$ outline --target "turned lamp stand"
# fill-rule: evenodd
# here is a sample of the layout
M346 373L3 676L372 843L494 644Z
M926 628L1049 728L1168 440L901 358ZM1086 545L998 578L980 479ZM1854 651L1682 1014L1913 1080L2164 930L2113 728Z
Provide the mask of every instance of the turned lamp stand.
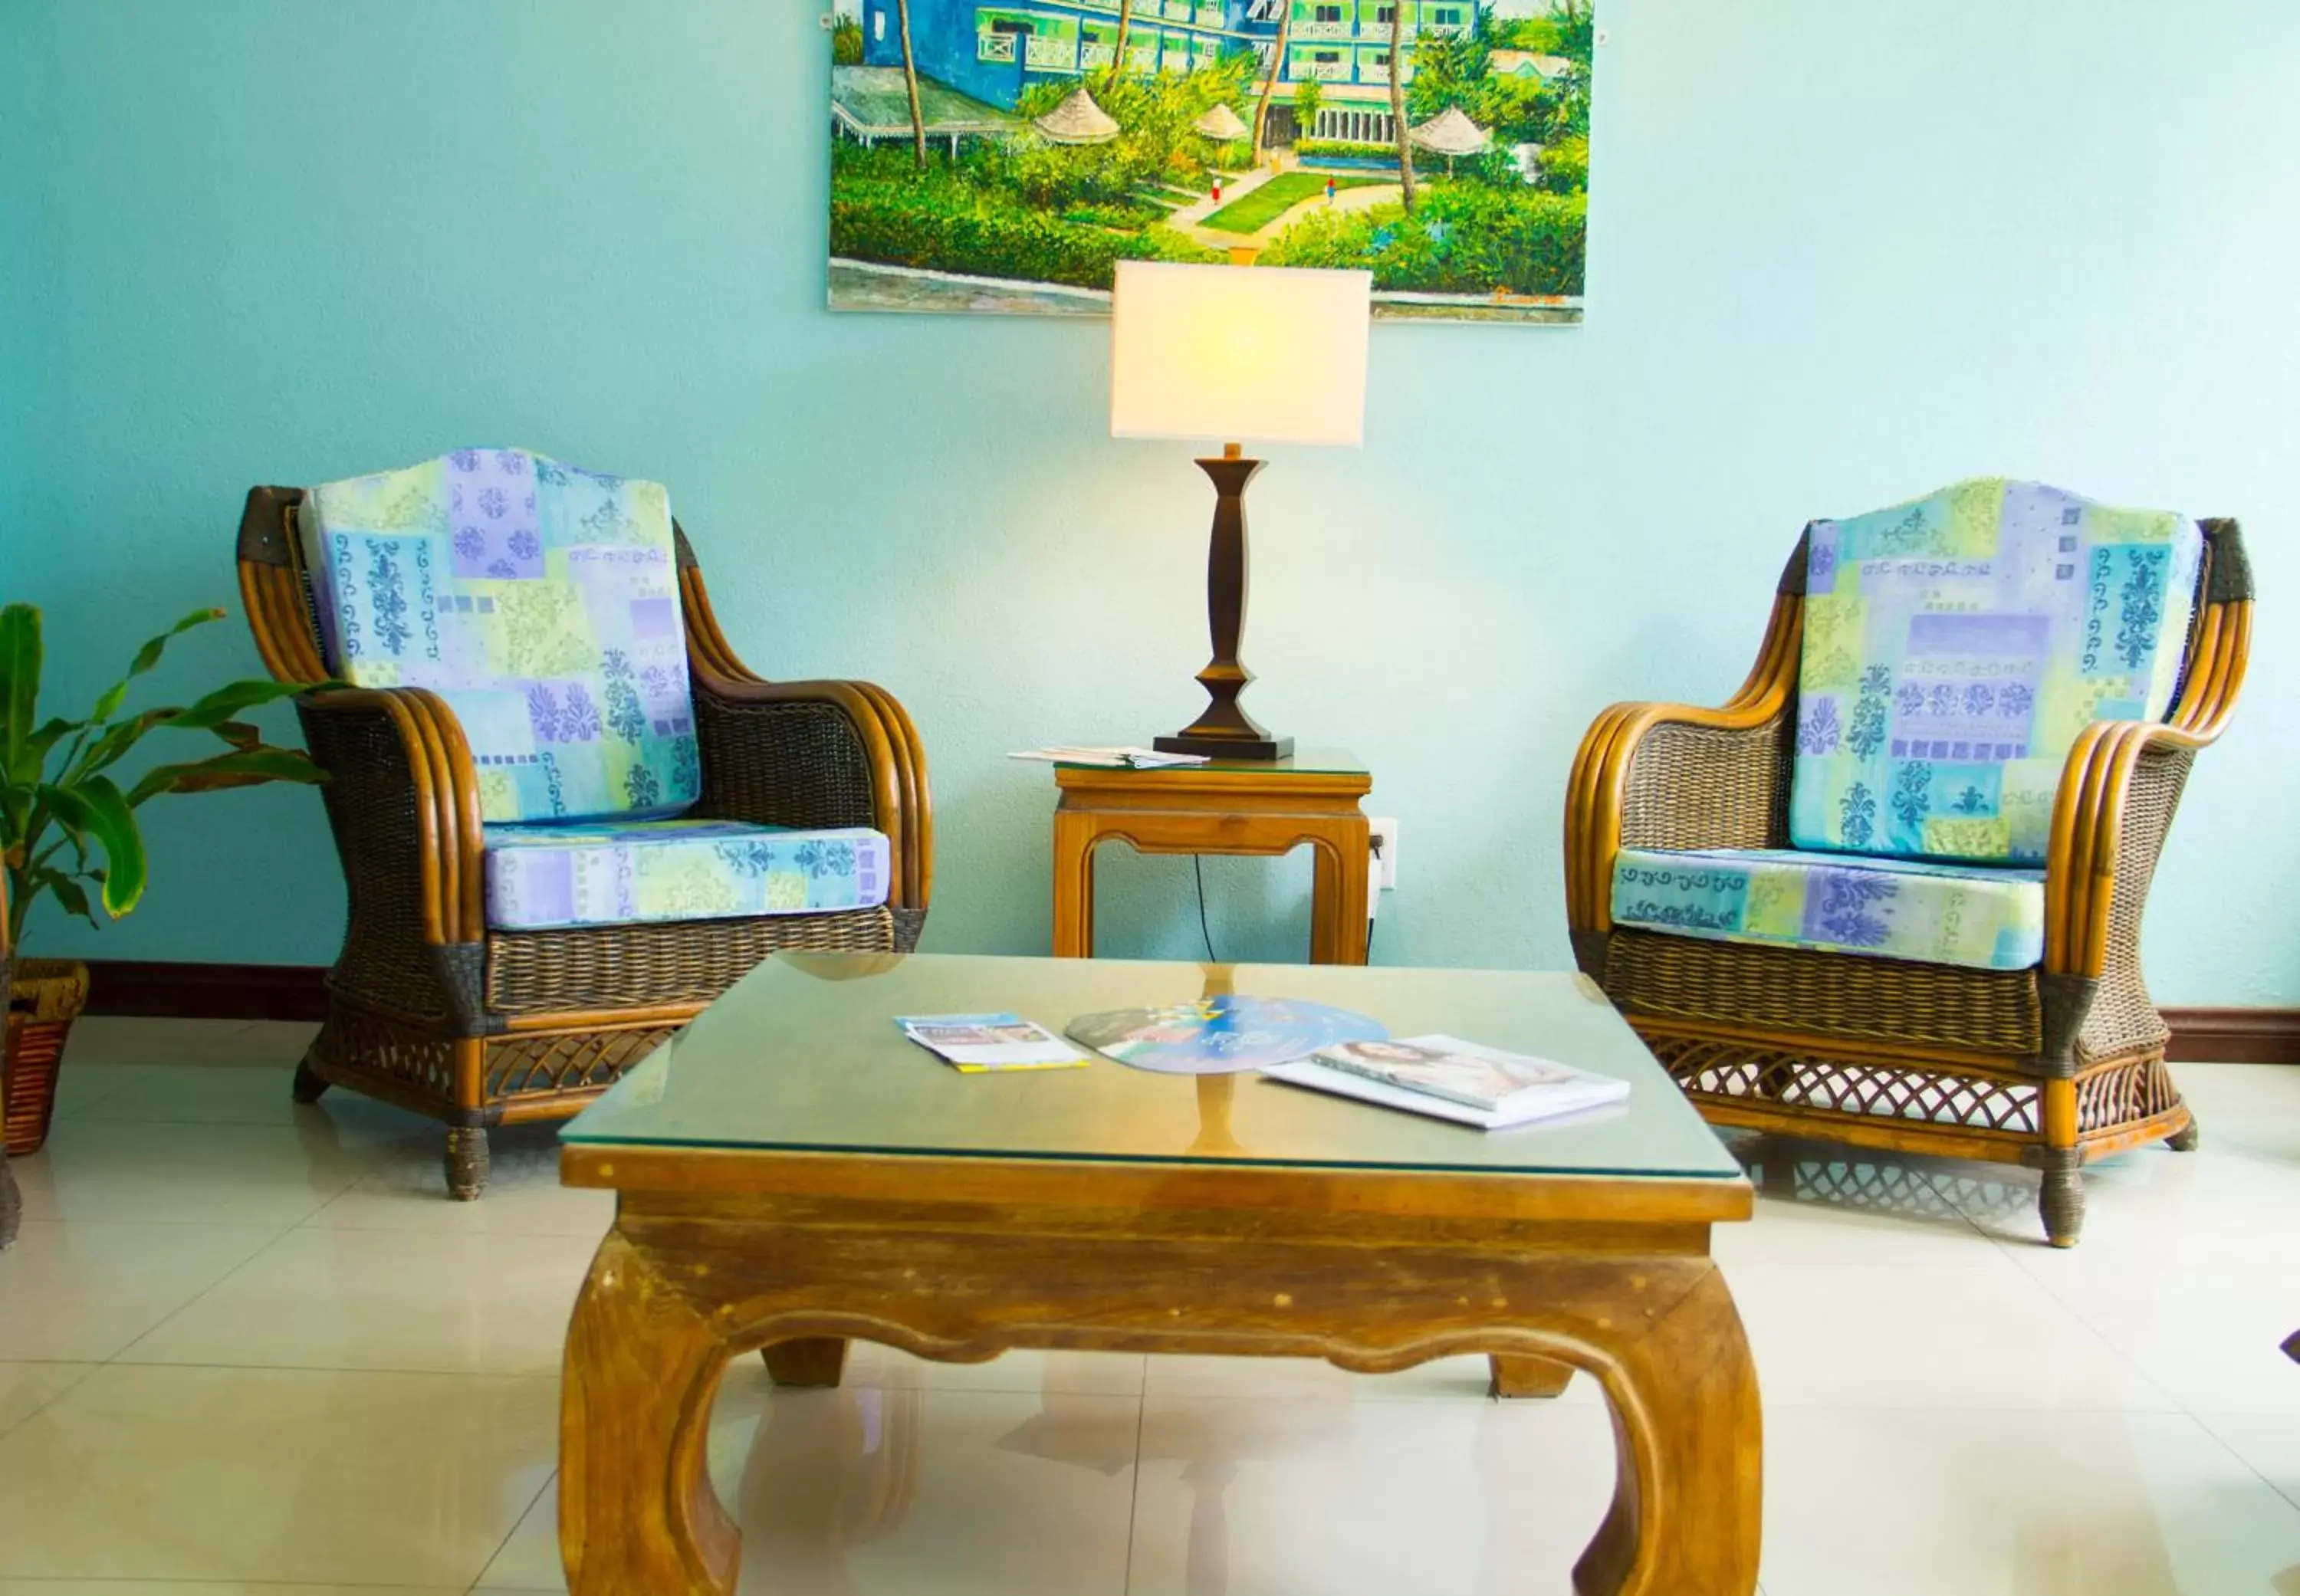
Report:
M1158 751L1231 760L1274 761L1292 757L1293 738L1271 735L1238 702L1254 676L1239 658L1247 591L1248 564L1244 497L1246 486L1266 462L1244 457L1241 445L1228 444L1221 458L1196 461L1214 484L1217 500L1209 553L1207 587L1212 658L1196 677L1211 701L1198 719L1178 734L1155 737Z

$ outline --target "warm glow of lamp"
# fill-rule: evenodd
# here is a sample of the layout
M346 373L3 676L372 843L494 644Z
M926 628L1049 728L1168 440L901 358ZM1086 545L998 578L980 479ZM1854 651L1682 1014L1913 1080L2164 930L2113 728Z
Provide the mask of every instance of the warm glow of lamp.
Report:
M1121 262L1117 269L1112 343L1112 431L1118 437L1195 439L1224 444L1222 458L1199 460L1219 494L1207 576L1213 659L1197 678L1212 700L1205 714L1179 735L1155 739L1159 749L1228 758L1272 760L1289 756L1292 739L1271 736L1238 706L1238 698L1253 677L1239 660L1248 570L1242 495L1263 462L1244 455L1246 441L1357 446L1362 441L1371 315L1371 275L1363 272Z

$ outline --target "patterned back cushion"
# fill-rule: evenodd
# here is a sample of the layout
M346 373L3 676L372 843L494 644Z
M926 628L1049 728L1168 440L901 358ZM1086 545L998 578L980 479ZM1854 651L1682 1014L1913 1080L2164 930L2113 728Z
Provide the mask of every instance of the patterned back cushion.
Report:
M2041 863L2064 760L2082 727L2099 719L2162 719L2177 689L2194 603L2203 535L2194 522L2173 513L2116 510L2043 485L1980 478L1908 504L1812 527L1790 831L1796 846L1899 856Z
M660 484L590 473L520 449L467 449L404 470L321 485L305 495L299 528L331 665L360 686L421 686L438 691L459 717L476 764L486 821L671 816L696 802L699 770L667 494Z

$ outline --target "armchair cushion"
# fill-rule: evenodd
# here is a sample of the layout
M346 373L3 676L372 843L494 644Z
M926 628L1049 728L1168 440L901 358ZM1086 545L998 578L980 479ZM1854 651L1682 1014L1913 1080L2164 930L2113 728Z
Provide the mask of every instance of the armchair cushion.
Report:
M496 930L522 930L788 914L876 907L887 902L890 882L889 840L878 832L859 828L801 831L724 820L676 819L486 827L484 866L487 924Z
M670 511L661 485L588 472L520 449L465 449L415 467L319 486L304 496L298 528L330 667L357 686L428 686L454 709L471 751L487 821L674 815L696 801L700 778Z
M1965 482L1912 503L1811 527L1789 835L1797 848L2024 862L2044 860L2057 786L2070 749L2086 725L2101 719L2162 719L2176 694L2191 617L2203 537L2196 522L2173 513L2112 509L2054 487L1994 478Z
M1617 857L1611 896L1614 924L1707 939L1775 944L1985 969L2012 970L2035 967L2043 955L2045 902L2043 870L1912 861L1854 855L1773 850L1624 850Z

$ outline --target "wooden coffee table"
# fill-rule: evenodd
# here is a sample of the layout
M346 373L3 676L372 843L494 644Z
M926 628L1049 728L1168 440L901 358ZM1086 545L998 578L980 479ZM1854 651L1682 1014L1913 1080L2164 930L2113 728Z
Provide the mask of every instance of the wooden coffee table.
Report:
M1748 1217L1753 1193L1741 1171L1592 985L1567 975L918 956L781 955L762 966L564 1129L563 1179L619 1193L618 1215L583 1288L568 1336L562 1425L561 1545L574 1596L734 1591L740 1535L715 1498L704 1465L712 1399L729 1358L758 1348L784 1384L835 1384L850 1339L876 1341L933 1360L981 1362L1013 1347L1317 1358L1372 1375L1461 1352L1489 1355L1500 1394L1554 1394L1573 1367L1593 1374L1611 1403L1619 1458L1613 1506L1574 1571L1584 1596L1749 1596L1756 1581L1762 1487L1758 1389L1737 1310L1709 1251L1710 1225ZM1162 1076L1102 1060L1080 1070L962 1076L900 1037L892 1015L1011 1008L1058 1028L1077 1014L1234 990L1357 1008L1402 1035L1443 1030L1620 1075L1634 1083L1628 1104L1592 1118L1495 1135L1246 1076Z

